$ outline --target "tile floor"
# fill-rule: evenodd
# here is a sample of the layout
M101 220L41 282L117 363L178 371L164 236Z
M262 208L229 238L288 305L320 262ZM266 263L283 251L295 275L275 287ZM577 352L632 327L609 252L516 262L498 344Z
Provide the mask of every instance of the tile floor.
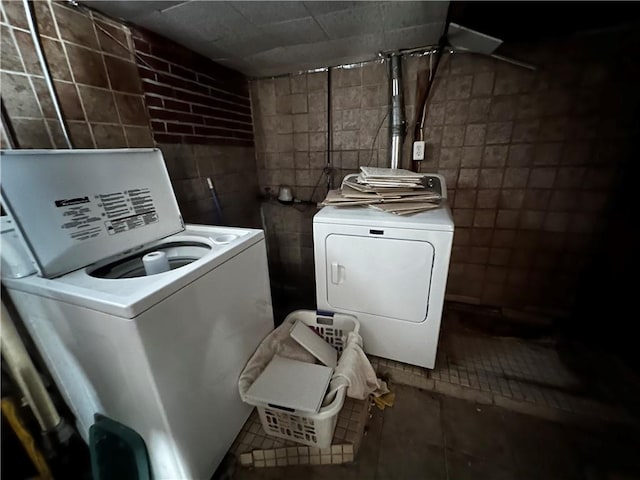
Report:
M524 413L537 415L552 419L561 419L568 414L622 421L627 420L627 413L617 405L608 404L591 397L583 380L567 367L561 358L555 339L549 337L535 340L484 335L464 327L449 310L440 338L436 364L433 370L421 368L386 359L371 357L372 363L381 377L398 383L484 403L493 404Z
M369 402L346 398L343 406L339 413L332 443L328 448L321 449L316 447L302 445L291 440L274 437L266 434L263 428L256 408L254 410L235 440L230 450L242 467L267 467L306 464L319 465L348 463L352 461L360 446L363 435L369 416Z
M619 426L608 428L562 424L506 410L502 408L454 398L398 384L395 388L397 394L395 406L382 412L374 408L362 445L353 463L343 465L254 468L237 467L233 475L234 480L316 479L427 480L534 480L627 480L640 478L640 436L627 428Z
M565 353L560 351L556 340L550 337L525 340L513 337L492 336L470 328L449 310L443 322L436 367L433 371L371 356L372 363L381 377L388 379L397 396L395 406L382 412L373 407L361 446L353 462L340 465L312 466L291 465L285 468L245 468L237 466L233 478L238 480L289 479L432 479L463 480L470 479L619 480L640 479L640 422L618 404L615 393L605 397L593 395L593 384L602 381L579 376L565 364Z

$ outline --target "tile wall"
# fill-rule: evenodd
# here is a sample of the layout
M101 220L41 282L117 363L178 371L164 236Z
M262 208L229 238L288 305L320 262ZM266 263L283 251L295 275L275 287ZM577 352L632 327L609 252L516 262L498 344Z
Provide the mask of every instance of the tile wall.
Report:
M384 64L375 62L361 68L345 69L335 69L331 71L331 99L327 98L328 73L322 72L258 80L251 83L256 143L258 176L262 187L270 187L275 193L281 184L293 186L295 196L303 200L319 200L325 197L327 182L322 170L327 165L328 119L328 104L331 103L332 142L331 159L333 167L337 169L333 179L338 186L343 174L357 171L359 165L378 165L378 158L385 162L387 145L386 126L387 98L386 69Z
M456 228L447 293L449 298L490 305L564 310L570 307L607 217L606 212L612 203L621 166L630 158L633 135L638 131L634 111L637 101L638 67L630 59L632 43L625 32L599 32L544 44L513 46L508 54L539 66L535 72L473 54L456 54L444 56L430 100L426 121L427 159L420 168L446 176ZM297 197L308 200L326 162L327 73L320 73L255 80L251 85L260 188L277 189L280 184L292 185ZM385 69L379 63L332 72L333 157L337 186L342 175L366 164L386 166L386 121L374 143L375 132L387 110L387 85ZM406 112L412 133L417 72L428 67L428 57L409 57L404 59ZM294 225L299 244L287 237L279 249L299 250L303 244L311 245L311 217ZM307 255L298 261L309 282L313 282L313 263ZM326 192L323 178L312 199L320 200ZM404 149L407 160L412 139L408 135ZM267 221L276 226L282 220L278 214Z
M195 145L175 143L159 143L158 147L162 150L177 200L186 223L209 224L261 228L257 197L258 187L255 171L255 160L253 147L229 145ZM206 181L207 177L211 178L222 210L222 216L215 206L213 198Z
M80 9L49 1L37 1L34 5L45 56L50 67L63 113L68 125L74 148L108 148L153 146L153 141L140 83L130 44L130 35L127 28L85 8ZM2 4L1 34L2 48L0 67L2 78L2 100L20 148L67 148L64 140L30 35L22 2L4 0Z
M258 180L261 190L269 189L272 195L276 195L281 184L291 186L295 197L304 201L322 201L327 191L327 177L322 171L327 164L328 124L328 105L331 101L332 144L331 159L335 171L332 177L334 185L339 185L345 174L356 172L359 165L378 165L379 158L384 165L387 145L386 132L386 67L383 63L375 62L361 68L347 69L335 69L331 71L331 99L327 98L328 84L327 72L322 72L255 80L250 83L254 124ZM289 309L306 302L306 309L315 304L315 289L313 259L312 219L317 207L313 205L288 207L272 202L263 205L263 216L269 240L270 268L276 300L279 292L285 303L290 303Z

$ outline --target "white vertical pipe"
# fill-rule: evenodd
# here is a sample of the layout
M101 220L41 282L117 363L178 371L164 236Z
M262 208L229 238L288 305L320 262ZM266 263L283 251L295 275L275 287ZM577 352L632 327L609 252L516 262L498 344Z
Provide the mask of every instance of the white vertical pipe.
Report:
M3 356L15 381L26 399L43 432L49 432L60 424L61 419L31 359L3 302L2 302L0 319L1 323L0 344Z

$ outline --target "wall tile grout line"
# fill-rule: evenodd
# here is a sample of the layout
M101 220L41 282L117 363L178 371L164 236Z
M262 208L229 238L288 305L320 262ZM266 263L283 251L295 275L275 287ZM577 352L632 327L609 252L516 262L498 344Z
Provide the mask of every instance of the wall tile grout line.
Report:
M97 44L100 50L100 57L104 70L106 76L108 89L113 102L119 126L122 132L122 135L125 140L127 147L131 147L126 133L126 129L124 128L121 115L120 110L112 84L111 76L109 72L104 54L104 50L102 49L94 16L91 11L86 12L81 10L79 13L88 17L91 21L94 36ZM85 102L84 101L81 96L81 102ZM93 126L90 127L93 131Z
M38 119L42 119L44 122L45 129L49 138L50 146L55 147L56 145L48 122L43 109L41 100L37 94L37 91L33 83L32 76L29 72L26 65L21 48L20 48L14 33L13 28L9 28L10 36L16 50L29 85L32 94L33 93L41 115ZM42 68L40 64L40 73ZM44 79L44 76L38 77Z
M60 41L61 46L72 81L77 96L79 100L80 106L83 112L84 118L93 146L92 148L98 147L93 130L90 124L85 106L79 88L79 84L76 80L75 75L69 57L67 48L65 43L63 40L54 9L50 7L50 12L54 27L58 38L54 40ZM77 148L75 144L76 143L70 133L71 138L74 148ZM48 0L47 2L47 8L53 4ZM95 28L94 30L94 36L95 34Z

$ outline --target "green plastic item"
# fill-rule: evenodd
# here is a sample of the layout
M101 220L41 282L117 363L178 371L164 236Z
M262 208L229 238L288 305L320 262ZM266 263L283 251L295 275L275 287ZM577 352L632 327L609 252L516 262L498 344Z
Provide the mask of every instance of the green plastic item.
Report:
M152 480L152 476L147 449L144 441L138 433L130 428L116 421L104 416L95 414L95 422L89 429L89 441L92 473L94 480Z

